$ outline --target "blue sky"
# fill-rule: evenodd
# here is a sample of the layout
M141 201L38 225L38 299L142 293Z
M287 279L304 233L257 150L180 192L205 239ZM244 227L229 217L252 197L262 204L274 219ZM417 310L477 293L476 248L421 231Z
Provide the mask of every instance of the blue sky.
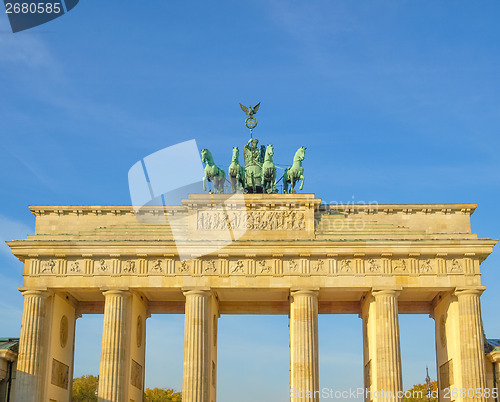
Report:
M251 104L262 102L255 134L263 143L274 143L276 163L290 164L296 148L307 145L304 191L313 193L327 202L374 201L381 203L478 203L478 209L472 217L472 229L482 237L499 238L500 140L498 135L500 97L499 2L495 1L291 1L119 1L83 1L66 15L40 27L12 35L5 14L0 15L0 189L0 239L22 238L33 231L34 220L27 208L29 204L130 204L126 172L136 161L164 147L195 138L200 148L210 148L218 165L228 166L233 146L243 147L248 135L238 103ZM262 401L286 401L288 381L288 330L286 317L222 317L220 321L219 402L252 401L256 391ZM321 385L340 389L362 386L361 319L352 316L320 316ZM147 385L181 388L183 316L153 316L148 323ZM424 380L426 364L435 378L433 320L423 316L400 316L405 387ZM21 285L21 265L3 245L0 249L0 336L19 336L23 300L16 288ZM76 374L98 373L101 315L79 319L77 326ZM488 337L500 337L497 314L500 258L495 253L482 265L483 281L488 288L482 299L484 323Z

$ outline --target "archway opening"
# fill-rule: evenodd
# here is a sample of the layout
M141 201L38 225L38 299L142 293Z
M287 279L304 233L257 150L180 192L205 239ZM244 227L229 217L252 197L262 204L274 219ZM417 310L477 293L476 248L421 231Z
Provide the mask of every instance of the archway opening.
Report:
M182 388L183 361L184 345L184 314L154 314L146 320L146 353L145 376L145 387L150 389L159 388L173 389L177 392L181 392Z
M364 388L363 377L363 343L362 320L355 314L319 314L318 322L319 340L319 366L320 390L326 399L340 399L335 395L348 395L348 400L359 401L364 401L362 394Z
M288 315L222 315L219 320L218 341L218 365L217 402L253 402L257 400L261 402L289 402L289 340Z
M84 314L76 320L75 335L74 366L73 379L91 375L96 377L99 375L101 351L103 320L103 314Z
M399 314L400 340L403 379L403 388L405 391L411 389L417 384L425 384L426 374L426 367L428 367L431 381L437 381L436 366L435 331L435 321L426 314Z

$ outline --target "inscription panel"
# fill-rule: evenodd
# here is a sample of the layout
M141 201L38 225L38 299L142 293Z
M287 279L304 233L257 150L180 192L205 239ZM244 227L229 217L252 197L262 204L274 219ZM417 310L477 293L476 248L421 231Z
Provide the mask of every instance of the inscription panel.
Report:
M131 362L131 375L130 382L131 380L131 385L141 390L142 390L142 380L143 376L142 373L143 367L139 363L132 359Z
M69 379L69 366L53 358L52 364L51 381L52 384L64 389L68 389Z
M449 388L454 383L453 372L453 362L451 358L450 360L440 366L439 370L440 378L440 383L441 389Z

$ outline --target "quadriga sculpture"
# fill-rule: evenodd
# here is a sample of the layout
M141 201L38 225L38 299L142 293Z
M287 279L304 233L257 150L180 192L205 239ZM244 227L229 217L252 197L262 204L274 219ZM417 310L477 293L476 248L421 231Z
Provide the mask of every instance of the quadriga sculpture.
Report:
M214 192L218 194L223 194L224 192L225 172L221 169L215 165L212 155L208 149L203 149L201 153L202 155L202 162L205 162L206 164L204 171L205 174L203 178L203 188L205 192L207 188L206 183L207 180L213 183Z
M290 193L295 193L295 186L298 180L302 181L299 189L302 190L304 183L304 176L303 174L304 170L302 166L302 161L304 160L306 147L300 147L295 154L292 166L286 169L284 173L283 179L284 187L284 193L288 193L288 186L290 183Z

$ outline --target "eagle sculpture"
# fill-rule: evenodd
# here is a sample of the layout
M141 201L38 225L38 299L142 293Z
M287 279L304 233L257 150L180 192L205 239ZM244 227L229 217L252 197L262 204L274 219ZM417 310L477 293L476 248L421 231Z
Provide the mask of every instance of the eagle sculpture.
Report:
M252 107L253 106L249 106L248 108L240 103L240 106L243 111L250 117L253 117L254 114L257 113L258 110L260 105L260 101L256 106Z

